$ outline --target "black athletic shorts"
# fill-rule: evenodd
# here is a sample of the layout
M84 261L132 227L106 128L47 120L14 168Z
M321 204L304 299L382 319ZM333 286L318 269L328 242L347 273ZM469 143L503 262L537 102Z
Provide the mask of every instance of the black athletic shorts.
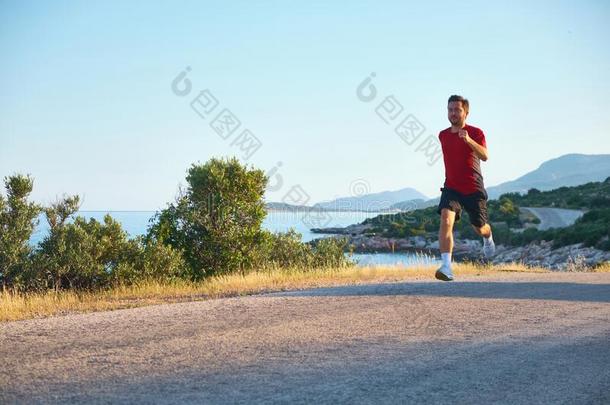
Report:
M455 190L444 187L440 189L442 193L437 211L440 216L442 208L446 208L456 213L455 222L459 221L461 217L462 206L468 214L471 224L478 227L481 227L488 222L487 204L488 196L485 190L469 194L462 194Z

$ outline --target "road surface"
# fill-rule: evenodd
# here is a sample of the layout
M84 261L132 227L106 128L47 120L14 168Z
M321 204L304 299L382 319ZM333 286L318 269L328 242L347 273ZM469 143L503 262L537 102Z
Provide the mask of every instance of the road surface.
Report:
M0 403L374 403L423 403L472 404L477 403L610 404L610 273L508 273L499 275L468 276L449 282L426 280L315 289L75 315L0 324Z
M538 230L545 230L551 228L560 228L570 226L585 213L579 210L552 208L530 207L518 207L522 210L528 211L540 219L540 223L537 227Z

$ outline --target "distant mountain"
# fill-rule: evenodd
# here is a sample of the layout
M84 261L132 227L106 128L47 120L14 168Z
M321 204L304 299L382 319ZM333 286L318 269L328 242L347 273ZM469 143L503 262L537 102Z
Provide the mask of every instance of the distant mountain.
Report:
M265 206L267 210L280 211L285 211L300 212L304 211L317 212L344 211L367 211L363 208L353 207L348 206L342 207L339 206L334 208L330 207L326 208L317 206L297 205L280 202L266 202ZM371 210L374 212L382 211L384 210Z
M350 210L377 211L390 209L393 204L403 201L412 200L428 200L428 197L413 188L405 188L395 191L386 191L378 193L365 194L361 196L342 197L331 201L314 204L314 208Z
M265 207L270 210L293 211L311 211L313 207L309 206L301 205L296 205L280 202L266 202Z
M530 189L535 188L541 191L545 191L555 189L564 186L568 187L581 185L590 182L597 182L604 181L610 174L610 154L591 155L579 154L568 154L545 162L541 164L539 168L520 177L515 180L499 184L499 185L486 188L490 199L498 198L502 194L509 192L514 192L525 193Z
M438 205L440 198L435 198L433 199L424 200L422 199L417 199L399 202L391 205L390 208L392 210L409 211L417 209L421 209L426 208L433 205Z

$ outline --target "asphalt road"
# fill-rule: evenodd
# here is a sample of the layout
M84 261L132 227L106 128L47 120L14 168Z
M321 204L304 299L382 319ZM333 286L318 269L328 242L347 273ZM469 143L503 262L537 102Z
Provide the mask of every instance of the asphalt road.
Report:
M584 214L583 211L578 210L554 208L528 207L520 207L521 210L527 210L540 219L540 224L536 227L540 230L545 230L551 228L557 228L566 227L571 225Z
M507 273L500 276L462 277L451 283L431 280L325 288L75 315L0 324L0 403L411 403L483 403L610 404L610 273Z

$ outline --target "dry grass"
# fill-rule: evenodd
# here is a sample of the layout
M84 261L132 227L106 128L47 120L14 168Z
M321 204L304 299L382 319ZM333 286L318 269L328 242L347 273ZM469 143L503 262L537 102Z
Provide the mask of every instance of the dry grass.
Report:
M387 282L420 279L428 279L432 280L436 265L423 265L407 266L350 267L342 269L330 269L322 270L300 269L259 271L243 275L234 275L214 277L198 283L182 281L171 283L147 282L132 286L117 287L106 291L79 293L69 291L26 294L0 293L0 321L9 321L74 313L109 310L165 303L199 300L305 288L379 282ZM484 276L507 272L550 272L546 269L529 267L522 264L511 264L490 266L458 263L453 267L455 276L469 275ZM595 271L610 272L610 262Z
M607 261L592 270L594 272L610 272L610 261Z

